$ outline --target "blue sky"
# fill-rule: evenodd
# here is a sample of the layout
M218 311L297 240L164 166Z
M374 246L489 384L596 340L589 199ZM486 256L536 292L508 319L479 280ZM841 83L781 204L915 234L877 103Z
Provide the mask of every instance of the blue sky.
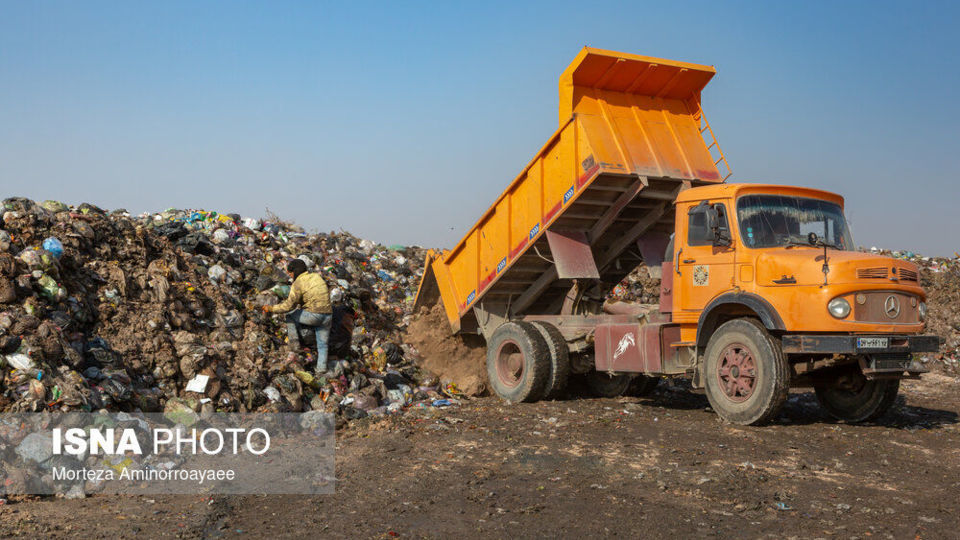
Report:
M0 194L89 203L139 212L191 206L260 217L266 208L313 230L345 229L379 242L451 247L531 158L556 127L557 77L583 45L714 65L719 73L704 91L704 108L735 173L732 180L806 185L840 192L845 198L856 243L945 255L960 249L960 105L957 98L960 87L960 6L935 2L334 2L25 2L1 0L0 11Z

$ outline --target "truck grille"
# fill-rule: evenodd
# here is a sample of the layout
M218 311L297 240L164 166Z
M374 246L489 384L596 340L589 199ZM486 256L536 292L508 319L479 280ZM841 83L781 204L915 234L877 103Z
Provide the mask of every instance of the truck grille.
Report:
M858 279L883 279L888 277L888 269L885 267L877 267L875 268L862 268L857 270L857 275Z
M918 300L914 296L896 292L878 291L856 293L856 301L854 305L854 319L859 322L866 322L894 324L916 324L920 322L917 305ZM891 302L891 306L895 306L899 309L887 312L887 301L892 297L896 300Z
M918 282L918 276L917 272L903 268L899 269L899 276L900 280L905 281L909 281Z

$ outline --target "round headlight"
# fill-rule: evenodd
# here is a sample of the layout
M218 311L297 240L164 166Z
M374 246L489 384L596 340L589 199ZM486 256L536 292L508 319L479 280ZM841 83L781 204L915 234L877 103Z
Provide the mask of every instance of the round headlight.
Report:
M925 303L924 302L920 302L918 306L918 310L919 318L920 321L924 321L926 317L927 311L927 307Z
M844 318L849 315L851 308L849 302L842 298L835 298L828 303L828 310L833 317L840 319Z

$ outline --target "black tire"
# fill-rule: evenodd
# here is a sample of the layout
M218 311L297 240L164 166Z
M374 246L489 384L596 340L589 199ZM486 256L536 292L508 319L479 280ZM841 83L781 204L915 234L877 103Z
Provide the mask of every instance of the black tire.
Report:
M650 395L656 388L661 380L660 377L655 377L641 374L633 378L625 395L636 397L645 397Z
M815 385L815 391L818 402L829 415L841 421L852 423L871 421L886 414L895 402L898 393L900 379L868 380L863 376L858 367L854 367L855 373L845 374L850 377L849 383L845 388L834 383Z
M632 376L627 374L611 375L606 372L592 371L584 374L584 379L587 387L591 394L597 397L608 398L618 397L624 394L627 390L631 382Z
M517 321L505 323L496 329L487 344L487 371L491 387L498 396L509 402L535 402L543 396L550 373L550 355L548 347L537 328L528 322Z
M710 338L706 350L703 376L707 397L712 407L721 417L730 422L743 425L757 425L765 423L774 418L787 398L790 384L790 371L778 339L770 335L760 323L752 319L735 319L722 324Z
M566 388L570 373L569 346L561 333L554 325L541 321L534 321L530 323L538 330L546 343L550 356L550 372L544 392L544 399L557 399Z

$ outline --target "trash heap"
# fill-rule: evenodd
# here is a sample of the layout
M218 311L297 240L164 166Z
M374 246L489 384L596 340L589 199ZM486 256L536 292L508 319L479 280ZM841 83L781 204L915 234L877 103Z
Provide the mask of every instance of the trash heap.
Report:
M73 208L60 202L7 198L0 209L0 368L3 378L0 411L82 410L232 412L329 411L345 420L400 411L412 406L447 406L461 396L453 385L440 386L438 379L416 368L417 351L402 341L422 271L424 249L396 246L388 248L346 233L310 234L275 217L259 220L215 212L174 210L135 217L123 210L108 212L87 203ZM341 323L332 329L330 348L334 378L314 377L313 354L288 350L282 316L264 315L260 307L281 301L290 291L284 264L295 256L326 278Z
M913 262L920 267L920 283L927 295L928 310L926 332L940 336L943 341L939 352L934 354L928 353L921 356L920 360L930 367L960 377L960 254L954 253L954 258L928 257L908 251L888 251L872 247L870 252Z
M607 300L613 302L631 302L645 304L659 304L660 290L660 275L657 269L651 269L642 263L617 284L608 295Z

